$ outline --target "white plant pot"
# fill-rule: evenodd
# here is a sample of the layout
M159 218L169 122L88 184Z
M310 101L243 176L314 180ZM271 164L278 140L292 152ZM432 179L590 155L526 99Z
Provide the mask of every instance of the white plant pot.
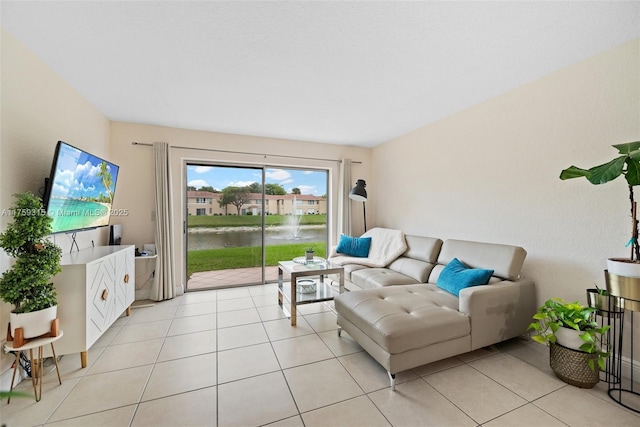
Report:
M46 309L28 313L10 313L11 332L12 336L15 336L15 329L19 328L23 328L23 335L25 339L39 336L47 333L51 331L51 323L57 316L57 305Z
M618 258L609 258L607 261L607 268L609 273L621 276L635 278L640 278L640 263L636 262L632 262L628 259Z
M579 331L569 328L564 327L560 327L555 333L556 339L556 343L570 349L576 350L580 351L580 347L586 342L579 337L584 331Z

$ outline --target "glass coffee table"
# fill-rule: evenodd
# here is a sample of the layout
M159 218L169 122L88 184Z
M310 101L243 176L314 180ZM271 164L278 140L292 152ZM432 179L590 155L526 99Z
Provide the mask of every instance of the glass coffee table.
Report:
M333 300L335 295L339 294L344 292L344 267L333 264L329 261L317 257L311 262L305 262L296 258L296 261L280 261L278 264L278 303L288 317L290 317L292 326L296 326L297 314L297 305ZM337 290L325 282L324 278L330 274L339 274L339 286ZM288 285L283 282L285 272L291 275L291 279ZM286 307L285 302L289 303L289 309ZM317 279L308 279L311 277L320 277Z

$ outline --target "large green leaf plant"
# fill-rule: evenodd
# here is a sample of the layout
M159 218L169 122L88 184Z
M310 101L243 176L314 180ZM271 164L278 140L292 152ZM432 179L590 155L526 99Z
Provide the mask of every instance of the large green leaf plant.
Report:
M584 169L574 166L568 168L563 170L560 175L560 179L564 180L575 178L584 177L590 182L595 185L603 184L613 180L621 176L625 177L628 186L632 220L632 229L631 236L627 245L631 247L631 253L630 260L636 262L640 261L640 243L638 242L639 228L637 217L637 204L634 198L633 186L640 185L640 141L633 142L614 145L612 146L618 150L618 156L609 162L588 169Z

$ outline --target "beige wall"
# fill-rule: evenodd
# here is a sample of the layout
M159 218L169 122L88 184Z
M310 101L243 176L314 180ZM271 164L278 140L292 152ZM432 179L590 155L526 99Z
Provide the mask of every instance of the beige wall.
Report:
M629 256L625 245L631 235L627 188L624 179L596 187L585 180L560 181L559 176L561 170L573 164L587 168L611 160L617 153L610 145L640 140L640 38L607 52L579 63L440 121L412 132L373 149L371 169L376 171L367 189L386 196L378 198L375 206L379 225L404 229L406 232L444 238L457 238L522 245L528 252L523 273L536 282L539 304L553 295L586 303L585 289L594 285L605 286L603 273L608 256Z
M252 165L317 168L329 170L331 207L335 217L337 206L335 202L338 176L338 162L325 160L305 160L300 158L334 159L349 158L363 163L354 165L352 176L368 180L370 150L361 148L246 136L117 122L111 122L111 160L122 168L113 208L129 209L130 215L122 218L123 230L123 243L139 245L154 241L154 224L151 219L154 211L154 183L153 147L132 145L132 141L149 144L155 141L165 141L175 148L170 149L171 161L172 194L174 205L173 240L176 259L175 284L181 287L185 284L183 220L185 221L186 176L185 162L209 162L213 164ZM357 231L362 232L362 222L355 208L354 219ZM330 223L329 227L335 239L335 223ZM257 155L240 154L236 152L261 153ZM236 153L226 153L212 150L223 150ZM174 147L190 147L188 149Z
M45 179L49 174L57 140L64 140L99 156L107 156L109 144L109 121L22 44L3 29L1 33L1 75L0 144L2 151L0 157L0 211L12 206L14 193L26 191L39 195ZM96 245L107 244L107 229L96 230L79 233L77 239L80 249L90 247L92 239ZM5 331L11 306L1 303L0 330ZM60 234L55 236L55 241L67 253L71 247L69 235ZM4 271L12 262L0 250L0 271ZM0 229L4 230L10 218L3 215L0 219Z

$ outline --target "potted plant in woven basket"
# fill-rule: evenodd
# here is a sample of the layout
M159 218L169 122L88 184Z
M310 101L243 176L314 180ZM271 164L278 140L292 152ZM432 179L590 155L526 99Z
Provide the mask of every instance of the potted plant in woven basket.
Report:
M535 341L549 345L550 349L550 365L556 376L569 384L584 388L591 388L599 382L599 369L605 370L605 359L611 354L599 346L603 334L607 332L609 325L600 327L594 319L594 313L598 310L593 307L586 307L576 302L569 303L560 298L551 298L541 306L533 317L535 321L529 325L529 329L537 333L532 337Z
M8 341L13 340L15 346L22 346L28 339L44 335L57 336L58 331L57 320L57 297L55 288L50 279L60 271L61 248L47 238L51 231L51 218L44 209L40 198L28 192L13 195L16 199L14 206L4 213L15 218L0 235L0 246L7 254L15 259L13 266L4 272L0 278L0 299L8 303L13 304L14 308L10 314L10 324L7 336Z

